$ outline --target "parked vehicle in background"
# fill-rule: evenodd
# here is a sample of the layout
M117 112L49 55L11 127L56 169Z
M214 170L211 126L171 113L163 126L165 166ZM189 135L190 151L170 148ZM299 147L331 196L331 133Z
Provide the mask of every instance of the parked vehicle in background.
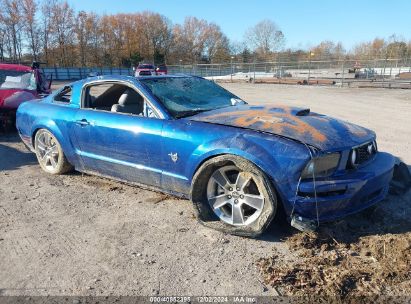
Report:
M168 73L167 66L164 64L160 65L159 64L156 68L156 75L167 75Z
M39 63L34 62L31 67L18 64L0 64L0 128L7 131L14 127L16 111L19 105L24 102L42 97L50 93L51 79L49 82L40 68Z
M100 72L92 71L90 71L87 76L88 77L94 77L99 76L102 74Z
M250 105L213 82L198 77L166 75L145 77L105 76L84 79L70 84L38 102L26 102L18 108L16 125L23 142L35 153L42 169L51 174L61 174L74 169L152 188L191 199L202 222L207 226L235 234L255 237L265 231L281 205L294 227L304 227L340 218L367 208L384 199L393 175L394 159L390 154L378 151L375 132L362 127L301 108L273 105L267 107Z
M156 75L156 73L154 65L150 64L139 64L136 69L135 71L135 75L136 77L141 76L147 76Z
M355 73L355 79L374 79L378 75L376 71L374 69L370 68L365 68L363 69L357 70Z

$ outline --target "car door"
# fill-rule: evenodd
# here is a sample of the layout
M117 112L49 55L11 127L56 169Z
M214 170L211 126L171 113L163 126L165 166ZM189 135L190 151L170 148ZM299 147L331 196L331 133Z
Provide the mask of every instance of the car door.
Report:
M161 135L163 123L162 119L112 112L105 110L92 109L82 107L77 113L75 120L75 134L79 149L79 153L82 159L83 171L96 173L104 176L108 176L131 182L141 183L154 186L159 186L161 181Z

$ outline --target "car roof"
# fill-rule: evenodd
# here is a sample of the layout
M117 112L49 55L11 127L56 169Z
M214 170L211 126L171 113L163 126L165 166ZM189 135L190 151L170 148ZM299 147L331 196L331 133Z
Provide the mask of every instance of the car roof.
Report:
M19 64L12 64L0 63L0 70L11 70L15 71L30 72L32 71L32 69L31 67Z
M150 79L154 79L171 78L194 78L194 76L181 74L178 75L174 74L169 74L167 75L161 75L143 76L136 76L135 78L139 79L138 80Z

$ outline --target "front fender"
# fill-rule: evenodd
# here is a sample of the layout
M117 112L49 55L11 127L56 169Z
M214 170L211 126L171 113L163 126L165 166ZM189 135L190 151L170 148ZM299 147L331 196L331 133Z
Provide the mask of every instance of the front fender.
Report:
M271 135L254 132L242 132L237 135L229 138L214 140L201 145L191 154L186 171L186 176L189 176L191 180L196 172L205 161L213 157L224 154L232 154L243 158L251 162L261 169L273 182L276 186L277 190L287 192L292 188L291 191L295 191L294 187L297 183L301 172L310 158L310 155L307 148L301 143L291 140Z
M203 144L199 146L194 150L187 163L192 165L186 167L186 176L190 176L192 178L202 163L213 157L224 154L229 154L239 156L252 162L264 171L274 171L278 166L276 160L269 156L267 151L262 147L254 145L242 135L238 135L236 138L214 140ZM266 161L269 159L270 157L270 161Z

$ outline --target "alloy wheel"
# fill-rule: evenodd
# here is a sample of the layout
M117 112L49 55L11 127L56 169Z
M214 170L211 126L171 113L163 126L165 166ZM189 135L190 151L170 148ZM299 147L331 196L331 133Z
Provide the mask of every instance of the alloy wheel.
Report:
M59 160L59 151L57 143L54 137L48 132L43 130L37 137L36 135L36 145L38 152L39 156L39 160L45 169L49 170L53 170L57 167Z
M249 225L258 219L264 207L265 200L258 186L257 180L255 175L249 172L242 171L235 166L224 166L214 171L208 182L207 189L207 197L209 205L215 214L224 222L231 225L240 226L245 226Z

